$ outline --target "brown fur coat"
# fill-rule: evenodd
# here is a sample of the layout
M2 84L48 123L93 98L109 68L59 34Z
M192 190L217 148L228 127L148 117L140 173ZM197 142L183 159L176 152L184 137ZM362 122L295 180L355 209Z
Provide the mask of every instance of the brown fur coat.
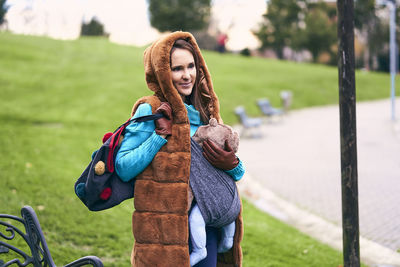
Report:
M206 81L200 87L203 97L202 102L206 104L211 116L222 122L219 113L219 104L218 99L214 92L210 75L194 38L190 33L182 32L175 32L162 38L146 49L144 53L144 60L146 80L149 89L154 91L154 96L140 98L133 107L132 114L136 111L137 107L144 102L150 103L154 111L160 105L160 101L166 101L171 105L173 112L173 119L172 134L168 139L167 144L158 152L149 166L140 174L136 178L134 203L135 209L132 219L132 226L135 242L131 259L132 266L138 267L169 266L173 267L190 266L188 244L189 235L188 230L188 208L190 204L188 200L190 168L190 127L186 109L178 92L174 87L171 79L170 66L170 51L175 41L179 39L185 39L193 45L199 56L200 69L204 73ZM240 213L236 223L236 230L233 247L230 251L218 255L218 266L241 266L242 256L240 244L243 234L242 218Z

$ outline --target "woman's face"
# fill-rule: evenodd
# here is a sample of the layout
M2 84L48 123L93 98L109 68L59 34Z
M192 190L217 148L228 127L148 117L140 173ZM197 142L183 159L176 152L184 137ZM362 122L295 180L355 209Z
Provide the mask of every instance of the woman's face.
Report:
M196 70L194 58L190 51L180 48L175 48L171 55L171 71L172 81L175 87L178 91L181 96L189 96L192 92L193 87L196 79Z

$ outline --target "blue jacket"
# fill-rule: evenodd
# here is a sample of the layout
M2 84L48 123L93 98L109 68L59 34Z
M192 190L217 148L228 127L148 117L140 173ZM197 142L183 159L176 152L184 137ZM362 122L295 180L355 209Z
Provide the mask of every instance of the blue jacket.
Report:
M118 175L123 181L128 181L134 178L146 168L151 162L157 153L166 142L167 144L167 140L156 134L154 121L149 121L137 123L132 123L126 127L125 134L120 148L117 153L115 161L115 168ZM202 125L199 112L191 105L184 104L187 110L190 123L190 135L193 136L198 127ZM245 170L242 162L239 159L239 164L234 169L226 171L235 181L240 180L244 174ZM138 108L133 117L134 118L152 114L152 109L151 105L147 103L142 103Z

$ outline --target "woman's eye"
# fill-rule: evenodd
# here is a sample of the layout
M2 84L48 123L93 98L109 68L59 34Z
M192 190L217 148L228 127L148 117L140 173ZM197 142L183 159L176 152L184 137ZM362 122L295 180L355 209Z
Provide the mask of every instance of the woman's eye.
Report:
M172 71L178 71L182 68L180 67L174 67L173 66Z
M191 63L191 65L190 63L188 67L190 68L194 68L195 67L194 63Z

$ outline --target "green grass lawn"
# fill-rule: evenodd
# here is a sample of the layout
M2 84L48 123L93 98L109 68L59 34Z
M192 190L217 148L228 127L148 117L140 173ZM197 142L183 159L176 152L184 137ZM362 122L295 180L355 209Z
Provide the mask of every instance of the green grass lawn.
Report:
M144 48L115 45L102 38L86 38L73 41L57 41L46 38L22 36L0 33L0 201L0 212L18 215L22 205L30 205L36 210L53 256L58 266L85 255L92 254L101 257L106 266L128 266L132 244L131 224L132 200L127 201L111 210L100 212L89 212L74 194L73 185L89 161L92 151L99 147L103 134L113 129L128 118L133 103L141 96L152 94L145 85L142 58ZM337 69L327 66L297 63L204 52L204 56L212 75L216 92L220 98L222 117L229 125L237 122L232 110L238 105L244 105L250 114L259 115L255 102L258 97L269 97L274 106L279 106L279 91L290 90L294 93L294 108L338 103ZM343 260L340 253L259 211L244 200L245 235L243 242L244 266L339 266ZM390 80L388 74L368 73L357 73L357 99L365 100L389 97Z

